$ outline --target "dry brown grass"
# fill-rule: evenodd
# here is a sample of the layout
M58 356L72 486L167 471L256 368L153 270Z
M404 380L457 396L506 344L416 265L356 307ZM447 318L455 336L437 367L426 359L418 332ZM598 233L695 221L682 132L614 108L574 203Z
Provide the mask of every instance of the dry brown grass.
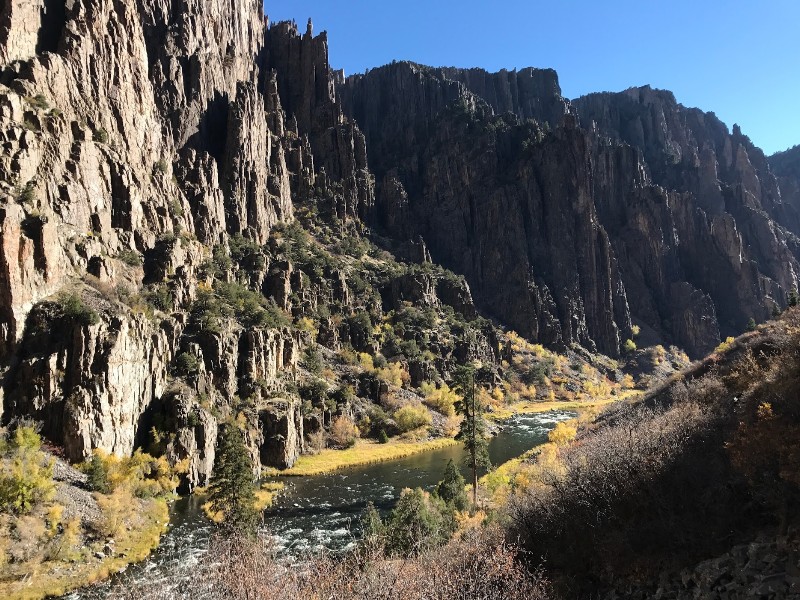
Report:
M416 600L497 600L543 600L549 597L547 583L540 575L528 572L516 559L516 550L504 542L498 530L477 529L441 548L427 552L414 559L400 560L386 558L379 549L362 546L343 555L319 555L292 565L276 559L272 547L264 539L219 538L213 539L206 556L181 586L166 587L166 583L131 584L112 596L110 600L172 600L184 599L267 600L280 599L295 600Z

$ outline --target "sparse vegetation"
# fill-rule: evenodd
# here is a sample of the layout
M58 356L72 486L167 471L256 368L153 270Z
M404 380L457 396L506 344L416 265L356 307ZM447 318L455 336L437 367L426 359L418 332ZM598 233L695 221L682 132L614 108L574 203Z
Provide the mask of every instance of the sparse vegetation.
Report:
M59 303L65 317L81 325L86 325L90 326L99 323L99 316L96 311L85 304L81 296L77 293L66 293L59 298Z

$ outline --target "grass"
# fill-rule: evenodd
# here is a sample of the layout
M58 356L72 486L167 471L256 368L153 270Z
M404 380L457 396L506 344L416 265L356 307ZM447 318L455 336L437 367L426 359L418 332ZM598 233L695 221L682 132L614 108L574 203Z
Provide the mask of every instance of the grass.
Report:
M283 471L271 470L267 474L275 476L309 476L325 474L348 467L360 466L397 459L428 451L435 450L458 444L453 438L439 438L431 440L406 442L393 440L383 445L375 441L358 440L354 447L344 450L338 450L326 449L315 455L302 455L292 468Z
M61 596L71 591L106 579L114 573L121 571L130 564L144 560L158 545L169 518L168 503L162 499L148 501L148 508L137 513L139 523L129 530L123 527L115 539L115 547L122 553L100 559L94 558L94 552L103 548L92 547L84 549L84 556L73 564L62 562L46 562L39 565L25 579L13 581L0 581L0 597L9 600L37 600L51 596Z

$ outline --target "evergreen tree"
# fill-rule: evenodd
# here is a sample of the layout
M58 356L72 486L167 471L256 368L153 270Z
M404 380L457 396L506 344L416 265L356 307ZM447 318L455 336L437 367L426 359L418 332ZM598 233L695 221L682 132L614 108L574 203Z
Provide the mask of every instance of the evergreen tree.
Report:
M427 549L441 545L447 541L450 533L443 517L444 507L442 501L431 497L420 488L403 490L399 500L385 524L386 547L388 552L393 555L408 556L418 555Z
M90 490L105 494L112 492L108 476L108 470L101 456L96 451L93 455L86 469L87 478L87 483Z
M755 331L757 327L757 325L754 318L751 317L748 322L747 327L747 331Z
M213 512L223 511L225 527L238 533L253 535L256 531L258 515L254 507L255 499L252 462L244 440L242 432L236 424L228 423L221 427L218 437L216 458L210 484L210 497Z
M490 468L491 464L489 459L488 448L487 428L483 413L483 409L476 393L475 370L471 367L460 367L456 374L456 389L463 398L455 404L456 412L463 417L456 439L463 442L467 455L465 460L472 473L473 497L473 506L477 505L478 470L482 468Z
M788 305L791 307L797 306L799 301L797 289L792 289L788 295L787 300Z
M451 458L445 468L443 480L438 483L436 493L443 501L457 510L463 511L467 508L468 500L465 490L465 480Z
M377 548L383 547L385 535L385 526L374 504L370 501L365 512L361 518L361 527L363 538L368 547Z

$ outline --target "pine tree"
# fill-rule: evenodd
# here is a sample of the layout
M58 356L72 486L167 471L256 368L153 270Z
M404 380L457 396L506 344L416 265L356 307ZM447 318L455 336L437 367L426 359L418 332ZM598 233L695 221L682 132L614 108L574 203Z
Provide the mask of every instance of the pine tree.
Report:
M459 432L456 437L457 440L462 441L467 452L465 461L472 473L473 499L473 505L477 507L478 470L482 468L491 468L488 451L487 427L483 414L483 409L476 393L475 370L471 367L460 367L456 374L456 389L463 398L455 404L456 412L463 416Z
M233 532L252 535L256 532L258 515L254 507L255 499L252 465L251 459L243 438L242 432L236 424L230 423L223 426L219 431L216 458L210 484L210 498L214 512L222 511L225 516L224 526Z
M790 307L794 307L798 305L798 292L796 289L792 289L788 295L787 302Z
M465 490L465 481L452 459L450 459L445 469L443 480L439 482L436 492L439 497L446 503L452 506L457 510L463 511L467 508L468 500Z

